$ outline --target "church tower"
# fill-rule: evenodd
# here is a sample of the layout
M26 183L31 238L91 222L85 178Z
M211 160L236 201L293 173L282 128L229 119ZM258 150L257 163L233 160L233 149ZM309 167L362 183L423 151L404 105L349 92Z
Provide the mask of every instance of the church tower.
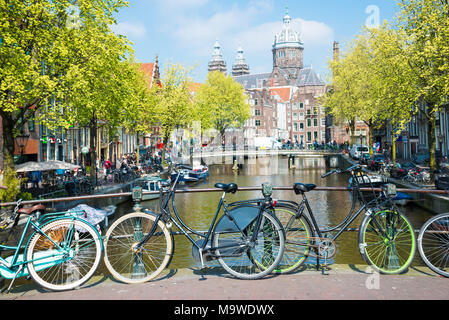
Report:
M300 38L299 34L293 28L291 22L291 18L288 14L288 9L283 19L283 26L281 31L276 36L272 47L273 59L273 69L279 68L289 73L291 78L296 78L299 73L299 70L303 68L303 57L304 45Z
M246 75L250 73L250 71L245 59L243 55L243 49L239 46L237 53L236 59L232 69L232 74L233 76L237 76Z
M227 67L225 62L223 59L221 52L221 47L217 39L215 44L214 47L214 52L212 58L209 63L208 66L208 70L209 72L218 71L225 73L227 72Z

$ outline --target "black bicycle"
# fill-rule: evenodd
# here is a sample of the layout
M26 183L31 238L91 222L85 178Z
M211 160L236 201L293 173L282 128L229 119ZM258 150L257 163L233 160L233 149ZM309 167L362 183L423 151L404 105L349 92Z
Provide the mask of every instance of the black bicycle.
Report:
M192 255L200 261L203 269L206 261L217 260L224 269L235 277L243 279L257 279L269 274L274 270L282 258L285 243L285 239L281 224L276 217L266 210L267 203L256 204L246 203L236 203L226 204L225 197L226 193L235 193L239 187L233 183L228 184L218 183L214 187L223 190L223 194L218 204L217 209L207 232L199 232L188 227L182 220L176 208L175 201L175 192L181 170L190 168L184 165L177 165L172 168L178 174L173 182L161 183L160 190L160 212L156 213L148 210L128 214L120 218L111 225L106 234L104 243L105 251L105 263L108 269L117 280L127 283L142 283L155 278L168 266L172 258L174 250L174 233L171 229L174 223L179 229L179 234L186 236L193 245ZM176 220L172 215L169 205L170 201ZM223 209L223 215L218 219L220 210ZM194 211L195 204L191 204Z
M436 273L445 277L449 277L449 213L443 213L435 216L426 221L420 230L417 241L420 255L425 264Z
M352 177L351 187L347 190L352 192L352 205L346 218L338 225L328 228L323 228L318 225L306 195L317 187L312 184L295 183L293 187L295 193L302 196L302 200L299 204L293 201L278 200L272 209L283 225L286 236L286 242L283 259L275 270L279 273L291 272L299 268L305 262L308 257L316 257L318 267L319 259L325 259L322 268L323 274L327 267L327 260L336 255L336 240L362 212L365 215L359 227L358 246L362 257L375 271L386 274L397 274L405 271L412 262L415 251L415 237L413 229L409 221L397 208L393 200L396 195L395 185L388 184L383 186L381 192L376 193L374 188L361 188L359 185L369 183L369 177L364 174L360 165L355 165L345 170L333 170L322 175L322 179L334 173L341 174L350 173ZM367 189L371 189L372 193L371 200L366 193ZM359 199L361 207L355 212L356 204ZM337 232L331 237L326 236L331 232ZM309 217L304 213L307 209Z

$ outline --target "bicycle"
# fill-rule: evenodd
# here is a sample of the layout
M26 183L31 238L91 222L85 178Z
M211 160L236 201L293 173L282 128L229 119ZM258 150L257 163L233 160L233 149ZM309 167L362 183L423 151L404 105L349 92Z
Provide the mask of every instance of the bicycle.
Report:
M428 267L436 273L445 277L449 277L449 213L442 213L431 218L423 224L418 235L418 248L421 258Z
M115 279L127 283L141 283L154 279L170 264L174 250L174 233L171 229L174 223L180 231L179 234L185 236L192 244L192 254L201 264L201 269L205 268L204 261L218 260L219 264L229 273L237 278L246 279L258 279L270 274L282 258L285 240L282 226L276 217L265 210L266 204L256 205L235 203L227 204L225 200L226 194L237 192L238 186L233 183L228 184L218 183L214 186L223 191L214 216L207 232L200 232L192 229L183 222L176 208L175 199L175 192L181 170L191 168L183 165L177 165L172 168L177 174L173 182L161 183L159 201L160 213L148 211L131 213L121 217L112 224L106 233L104 242L105 252L104 260L108 269ZM173 217L169 205L170 199L175 217ZM222 208L224 213L217 219ZM189 233L200 238L195 240Z
M415 237L413 229L407 218L401 214L392 200L396 196L395 185L385 185L378 196L373 192L373 199L368 201L361 191L360 183L370 178L363 174L360 165L355 165L345 170L336 169L322 175L322 179L334 173L340 174L347 173L352 174L352 186L348 190L352 191L352 205L346 217L338 225L325 229L318 225L313 212L305 194L317 188L312 184L295 183L293 187L295 193L302 196L302 200L299 204L293 201L276 200L275 213L283 225L286 236L286 242L283 259L274 271L278 273L285 273L297 270L306 260L308 256L316 257L318 268L320 258L325 260L322 269L323 275L327 267L327 260L336 255L336 246L335 242L342 233L347 230L352 222L364 211L365 215L360 225L358 237L358 247L361 255L365 262L377 272L387 274L396 274L404 272L412 262L415 251ZM355 212L357 198L361 203L360 208ZM326 234L336 231L334 236L328 238ZM305 215L306 208L309 214Z
M10 228L7 239L0 244L0 251L13 251L12 255L5 258L0 257L0 276L11 280L6 292L9 292L16 278L23 277L30 277L38 284L44 288L55 291L63 291L78 288L91 278L99 265L103 248L101 238L96 228L80 217L85 212L73 212L69 214L65 212L44 214L46 208L42 205L36 205L30 208L20 208L23 201L19 200L10 216L0 223L0 230ZM17 245L13 246L6 245L18 224L22 214L27 216L25 226ZM26 236L28 231L32 231L30 237Z

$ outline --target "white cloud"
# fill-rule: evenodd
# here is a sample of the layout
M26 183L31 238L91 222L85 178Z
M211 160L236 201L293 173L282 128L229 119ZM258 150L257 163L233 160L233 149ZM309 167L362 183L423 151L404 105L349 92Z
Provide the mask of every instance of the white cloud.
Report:
M322 22L310 20L306 20L299 18L292 21L293 25L300 33L301 40L304 42L305 46L315 47L316 46L329 45L334 39L334 32L332 28Z
M143 23L137 22L122 22L111 26L111 29L114 33L123 35L131 39L135 38L136 39L141 39L145 37L147 33L146 29Z

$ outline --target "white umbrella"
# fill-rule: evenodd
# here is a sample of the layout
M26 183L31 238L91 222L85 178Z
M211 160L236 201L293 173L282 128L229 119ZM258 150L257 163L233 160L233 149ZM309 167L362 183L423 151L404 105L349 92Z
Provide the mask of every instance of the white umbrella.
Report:
M47 171L60 169L65 170L73 170L81 167L80 166L69 163L67 163L62 161L52 160L53 161L41 162L29 162L22 164L16 166L16 171L19 172L42 171Z
M42 166L37 162L36 162L30 161L32 162L27 162L22 164L16 165L15 168L17 172L38 171L42 170Z

